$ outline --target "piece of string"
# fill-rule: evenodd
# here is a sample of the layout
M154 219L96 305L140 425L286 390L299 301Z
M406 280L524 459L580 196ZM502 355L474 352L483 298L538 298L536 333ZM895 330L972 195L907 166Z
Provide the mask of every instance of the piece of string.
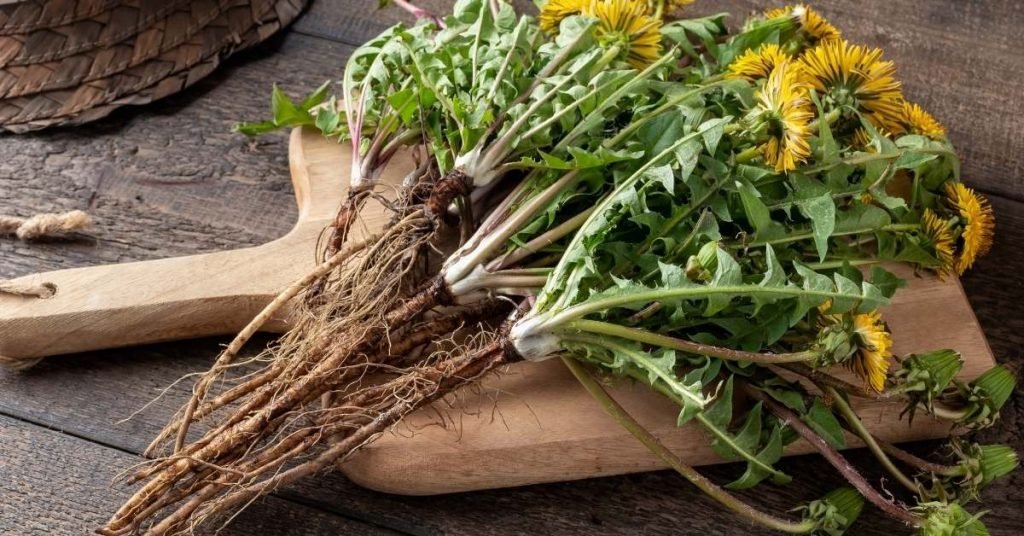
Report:
M86 212L79 210L74 210L66 213L49 213L39 214L26 218L0 215L0 235L13 235L22 240L28 240L64 234L85 229L91 225L91 219Z

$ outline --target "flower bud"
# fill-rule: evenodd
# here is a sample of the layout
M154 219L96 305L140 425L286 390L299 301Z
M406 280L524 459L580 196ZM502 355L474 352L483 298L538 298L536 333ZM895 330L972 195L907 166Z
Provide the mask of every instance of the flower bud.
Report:
M988 536L988 530L980 520L980 515L973 515L968 512L960 505L956 503L948 503L935 502L923 504L916 508L917 513L923 517L923 522L917 536Z
M706 282L711 281L718 266L718 262L717 258L719 246L718 242L713 241L707 243L700 249L696 255L690 257L687 262L686 269L686 275L689 280L696 282Z
M816 527L814 534L820 534L830 536L840 536L850 527L859 516L864 506L864 499L854 488L844 487L831 492L821 499L810 503L805 508L804 518L814 523Z

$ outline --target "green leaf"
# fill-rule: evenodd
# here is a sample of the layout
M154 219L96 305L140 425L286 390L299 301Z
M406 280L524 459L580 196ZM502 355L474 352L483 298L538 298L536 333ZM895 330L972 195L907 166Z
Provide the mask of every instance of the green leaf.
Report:
M303 110L309 110L325 101L329 93L332 81L328 80L323 83L304 99L299 103L298 107Z
M709 285L713 287L729 287L741 285L743 280L742 271L739 265L733 257L728 252L720 248L716 250L717 258L717 268L713 279ZM712 294L708 296L707 306L704 312L704 316L709 317L714 315L728 307L733 297L725 294Z
M817 197L798 201L797 205L803 215L811 221L815 245L820 261L824 261L827 255L829 239L835 229L836 223L836 207L831 193L826 193Z
M270 120L258 122L248 122L238 123L233 126L233 131L249 136L253 137L269 133L279 129L280 127Z
M312 119L308 112L297 107L289 97L275 84L272 89L271 104L271 110L273 118L273 122L278 125L289 125L301 122L305 120L312 121Z
M792 477L779 471L766 471L763 465L748 462L746 471L735 481L725 486L730 489L737 490L749 489L755 486L768 477L772 478L773 483L780 485L788 484L792 481ZM781 459L783 452L782 426L774 426L768 439L755 457L765 465L772 465Z
M774 222L772 220L767 207L760 198L760 192L748 182L744 180L739 180L736 185L741 197L742 203L748 220L759 234L768 231Z
M792 480L790 476L772 467L781 458L782 452L781 434L778 426L774 427L766 443L762 447L762 429L764 418L762 404L756 404L748 413L739 431L734 434L729 430L733 418L734 376L730 375L717 395L715 403L704 411L700 422L712 436L712 449L725 460L732 461L746 460L748 464L746 472L740 479L727 486L733 489L746 489L755 485L770 476L778 483L786 483Z
M830 409L824 404L820 398L815 398L812 406L809 412L802 416L802 420L809 426L831 446L837 449L845 448L846 445L842 427L838 420Z

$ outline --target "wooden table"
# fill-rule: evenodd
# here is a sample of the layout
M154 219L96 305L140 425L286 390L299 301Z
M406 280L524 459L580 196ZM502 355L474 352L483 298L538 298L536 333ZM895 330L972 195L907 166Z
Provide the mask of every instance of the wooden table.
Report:
M317 0L290 32L233 61L185 93L140 110L123 110L98 125L4 139L0 143L0 213L27 214L41 211L87 209L98 219L94 241L24 243L0 238L0 279L43 270L164 257L257 244L284 234L295 215L287 171L285 135L273 135L252 142L229 131L234 121L266 116L270 83L277 81L292 95L306 92L326 79L338 79L349 52L402 15L397 11L375 12L369 0ZM1019 46L1024 6L1015 0L823 0L816 3L852 39L883 47L898 62L908 97L921 102L946 123L965 160L965 181L990 196L999 220L995 249L963 281L998 358L1020 369L1024 362L1024 111L1024 55ZM208 367L223 339L184 342L58 358L22 375L0 371L0 534L84 534L103 522L129 491L111 480L139 459L136 455L186 397L188 385L180 385L130 420L122 422L182 375ZM518 534L542 532L573 534L757 534L714 505L673 473L664 472L451 496L410 498L373 493L332 474L282 491L243 512L228 534ZM840 485L839 479L818 456L784 460L782 470L808 476L785 488L763 488L749 496L761 506L783 510ZM994 534L1019 534L1024 526L1024 470L985 492L986 521ZM1024 393L1021 389L1008 404L1000 424L981 435L983 440L1007 442L1024 452ZM853 534L898 535L897 525L868 510ZM770 2L702 0L699 10L744 14ZM739 474L743 467L721 466L706 471L719 482ZM850 455L864 467L875 466L865 452ZM420 2L443 11L450 0ZM936 446L924 443L913 448L925 454Z

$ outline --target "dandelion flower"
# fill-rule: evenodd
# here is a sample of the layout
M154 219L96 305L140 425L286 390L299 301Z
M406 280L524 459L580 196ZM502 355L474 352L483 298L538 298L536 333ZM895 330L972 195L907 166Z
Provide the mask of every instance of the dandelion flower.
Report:
M894 62L882 60L882 50L853 45L843 40L824 41L804 54L800 62L804 82L832 100L835 105L853 107L862 113L878 128L888 132L898 133L903 130L904 104L900 82L895 79L896 68Z
M590 0L548 0L540 12L538 19L540 27L543 31L550 34L557 33L562 20L568 17L581 14L585 12L591 2Z
M903 110L903 123L907 132L924 136L937 140L945 138L946 131L942 124L937 121L934 116L925 110L919 105L905 102Z
M599 41L606 47L616 46L624 53L627 61L636 69L643 69L658 59L661 47L661 21L649 15L645 4L632 0L593 0L585 13L598 19L596 34Z
M983 197L961 183L953 182L947 185L946 190L947 197L950 203L959 214L963 224L961 239L960 255L956 262L956 270L961 275L971 267L977 259L988 253L991 248L994 237L995 223L994 215L990 203Z
M939 264L936 271L941 279L953 272L955 260L955 239L948 221L942 219L936 213L929 209L925 209L922 219L922 231L933 249Z
M853 329L856 336L857 351L849 363L849 367L873 389L877 392L883 392L892 356L892 337L881 318L880 312L875 311L870 313L855 315L853 319Z
M758 93L757 97L762 119L766 124L769 138L761 147L761 153L766 163L779 172L786 172L794 169L808 158L811 152L809 141L811 134L810 123L814 116L810 106L807 89L799 80L798 74L793 63L784 61L773 69L764 86Z
M768 77L774 68L781 63L788 60L788 57L777 44L767 43L756 49L749 49L729 66L729 72L727 76L734 79L744 79L750 81Z
M827 21L822 15L812 8L804 4L800 4L795 6L788 6L784 8L773 9L765 12L764 17L768 19L789 15L795 18L801 24L801 29L805 32L816 42L835 40L841 39L841 32L834 26Z

